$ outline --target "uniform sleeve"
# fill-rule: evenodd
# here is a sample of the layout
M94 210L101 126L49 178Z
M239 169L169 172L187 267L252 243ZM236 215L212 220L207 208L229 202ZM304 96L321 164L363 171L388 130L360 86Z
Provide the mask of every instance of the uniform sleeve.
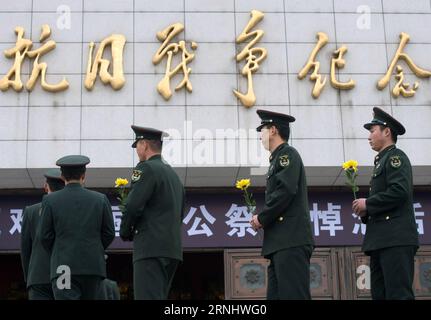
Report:
M138 179L134 182L126 200L125 208L121 219L120 232L121 238L126 241L131 241L133 237L134 226L138 220L143 215L145 207L153 192L156 184L155 176L148 164L141 167L141 173Z
M32 248L32 239L30 231L30 226L31 222L29 216L31 213L26 206L23 213L23 218L21 232L21 259L24 277L24 281L27 282L27 278Z
M112 211L111 205L107 197L105 195L104 197L104 207L103 214L102 229L101 238L104 249L105 249L111 244L115 237L115 230Z
M405 201L408 197L410 192L409 187L411 184L411 180L410 167L407 160L403 157L400 156L401 160L399 167L394 167L391 163L390 158L387 162L386 167L386 180L387 188L384 192L379 192L369 197L366 201L367 213L369 216L373 216L385 213L397 207Z
M258 220L262 224L264 228L272 223L287 209L297 193L300 173L300 161L295 153L288 153L289 164L283 168L280 164L280 170L271 178L276 180L270 183L275 183L275 190L268 195L263 209L258 216ZM282 156L287 154L283 153Z
M362 223L365 224L369 223L368 222L368 217L369 219L368 212L366 215L360 218Z
M49 252L51 252L54 243L55 237L55 233L53 221L52 210L49 204L46 200L46 197L42 202L41 217L38 228L38 232L40 236L41 242L44 248Z

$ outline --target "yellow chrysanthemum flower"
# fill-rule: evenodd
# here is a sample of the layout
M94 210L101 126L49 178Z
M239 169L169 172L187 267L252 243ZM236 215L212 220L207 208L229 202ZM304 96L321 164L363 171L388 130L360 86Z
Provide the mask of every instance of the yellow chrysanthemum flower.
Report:
M358 169L357 170L358 164L358 162L354 160L351 160L344 162L342 166L344 170L347 170L351 168L356 172Z
M122 186L126 186L129 183L127 179L121 178L117 178L115 181L115 187L117 188Z
M249 187L251 183L250 184L250 179L241 179L236 182L236 188L242 190L244 190L248 188Z

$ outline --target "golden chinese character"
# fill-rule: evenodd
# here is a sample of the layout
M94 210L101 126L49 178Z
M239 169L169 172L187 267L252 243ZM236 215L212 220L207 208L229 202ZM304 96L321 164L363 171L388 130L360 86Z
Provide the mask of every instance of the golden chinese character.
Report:
M126 39L123 34L114 34L102 40L95 56L94 61L92 61L93 54L94 42L90 42L86 76L84 84L87 90L92 90L98 73L101 80L104 85L109 83L114 90L119 90L125 85L125 79L123 69L123 50L125 45ZM112 64L112 76L109 72L110 60L104 59L103 55L105 48L110 45L111 46Z
M9 49L4 51L5 56L8 58L16 57L15 58L14 64L7 74L0 80L0 90L5 91L11 86L17 92L21 91L23 87L21 80L21 69L22 63L28 51L32 45L32 41L28 39L23 39L24 33L24 29L21 27L16 27L15 32L17 35L17 40L14 48ZM12 76L14 76L14 80L11 80Z
M32 72L29 79L26 84L26 88L30 91L33 89L36 82L41 73L41 85L44 90L51 92L56 92L65 90L69 87L69 83L65 78L59 83L53 85L46 82L46 77L47 63L39 63L39 58L43 55L52 50L56 47L55 41L51 40L45 43L38 49L26 52L30 58L36 57L34 61ZM41 34L40 38L40 42L42 42L48 38L51 34L51 28L47 25L43 25Z
M189 79L189 75L192 70L186 65L194 59L195 54L187 51L185 41L182 40L177 43L169 43L174 37L184 30L184 25L180 23L176 23L169 26L163 30L157 33L157 39L164 42L163 43L154 55L152 61L154 65L158 64L164 57L167 53L167 63L164 76L157 86L157 90L165 100L169 100L172 95L170 84L170 79L181 70L184 76L182 81L176 86L175 91L177 91L185 86L188 91L192 93L192 85ZM177 66L171 69L173 54L177 54L178 50L182 51L181 61ZM196 50L197 46L196 42L191 42L191 46L192 50Z
M322 81L322 76L319 72L320 66L320 62L316 61L316 57L321 48L325 46L328 42L329 39L326 33L318 32L316 37L318 41L316 45L312 51L305 65L299 73L298 76L300 80L304 79L310 70L313 69L313 71L310 77L310 81L316 81L313 88L312 93L313 98L318 98L326 83L326 77L323 77Z
M346 46L343 46L337 50L334 51L332 60L331 61L330 80L331 84L334 88L339 89L345 90L352 89L355 85L355 81L351 79L349 81L345 82L339 82L336 78L335 74L335 70L336 68L340 69L344 67L345 65L345 61L343 58L344 53L348 51Z
M401 66L397 65L396 69L397 73L395 77L396 80L398 80L394 87L392 91L392 93L394 97L398 97L400 94L404 97L412 97L415 93L418 87L419 87L419 83L416 81L411 89L410 87L409 89L410 85L409 83L404 83L404 76L403 69Z
M407 33L402 32L399 37L400 37L400 43L398 48L384 77L379 80L377 84L377 89L381 90L386 87L396 66L397 75L395 77L398 81L392 90L392 94L396 99L400 94L405 97L412 97L417 89L420 83L415 82L412 88L409 89L410 86L409 83L404 83L404 76L402 67L396 64L400 59L404 60L416 76L422 78L427 78L431 76L431 72L420 68L413 61L408 55L403 52L403 50L409 41L410 37Z
M14 48L8 49L4 53L7 58L15 57L14 64L7 74L0 80L0 89L5 92L10 86L17 92L21 91L23 87L20 76L22 64L26 55L30 58L35 58L32 71L29 79L26 84L26 89L29 91L33 90L35 84L40 74L41 74L41 85L44 90L52 92L57 92L67 89L69 85L65 77L59 84L48 84L46 81L46 77L47 63L39 63L39 58L43 55L54 49L56 45L55 41L51 40L45 43L38 49L30 51L32 44L31 40L23 38L25 30L21 27L16 27L15 32L17 35L17 40ZM51 35L51 28L47 25L43 25L40 40L41 43Z
M255 104L256 100L253 87L252 73L256 72L259 67L259 63L265 59L267 55L267 50L261 47L251 48L253 46L261 39L264 34L264 32L260 29L250 32L264 17L263 13L257 10L251 10L251 18L246 26L236 40L237 43L241 43L249 38L253 38L251 40L236 57L236 61L238 62L245 59L246 63L241 72L243 76L247 76L248 88L247 93L243 94L236 90L233 91L235 95L245 107L251 107Z

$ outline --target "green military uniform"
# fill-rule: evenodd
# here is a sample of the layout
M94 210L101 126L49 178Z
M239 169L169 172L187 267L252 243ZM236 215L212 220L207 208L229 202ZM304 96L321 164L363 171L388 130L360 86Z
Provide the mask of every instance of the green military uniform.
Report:
M371 290L373 299L414 299L414 294L412 288L414 273L414 256L418 247L418 236L413 207L413 191L412 170L410 162L406 154L395 146L391 145L379 152L374 161L375 165L371 181L371 186L369 196L366 201L367 215L361 219L367 226L366 232L362 248L365 253L370 256L371 278ZM405 129L398 121L379 108L374 108L374 119L363 126L368 130L375 125L381 125L389 127L394 136L405 134Z
M36 231L40 219L41 203L40 203L26 207L23 213L23 217L21 233L21 257L24 275L24 279L26 283L28 291L28 296L29 300L54 300L50 279L50 270L49 266L50 256L46 249L41 245L39 237L36 237Z
M106 266L104 256L104 251L110 244L115 236L113 218L110 204L106 196L100 193L85 189L80 183L67 183L63 190L45 196L42 202L42 214L39 231L42 243L47 250L51 252L50 267L50 276L55 297L57 300L70 299L97 299L101 282L106 276ZM61 169L75 167L73 168L83 167L91 161L85 156L68 156L58 159L57 164ZM61 266L66 266L70 268L71 280L71 289L61 289L57 284L57 278L63 275L64 271L56 269Z
M310 260L314 245L311 228L305 172L301 157L296 150L286 142L279 145L271 154L266 186L265 203L263 210L259 213L258 218L264 229L264 236L262 254L271 261L268 270L268 286L267 299L310 299ZM260 131L264 126L274 125L278 128L284 127L288 130L289 122L296 121L293 117L278 113L258 109L258 114L262 120L256 131Z
M28 289L28 296L30 300L54 300L54 297L50 280L50 255L40 242L40 238L36 232L39 224L41 211L41 203L29 206L24 209L21 233L21 258L24 276L25 281ZM51 179L59 181L56 183L62 182L61 177L61 173L59 169L52 169L47 171L44 175L47 180Z
M162 159L161 155L155 155L148 160L139 162L135 168L131 180L131 189L127 199L121 222L120 235L123 240L133 241L134 285L134 293L135 299L166 299L168 295L170 286L178 264L182 259L181 228L185 197L184 187L174 170ZM144 139L161 141L163 132L155 129L132 126L137 138L132 147L136 147L137 141Z

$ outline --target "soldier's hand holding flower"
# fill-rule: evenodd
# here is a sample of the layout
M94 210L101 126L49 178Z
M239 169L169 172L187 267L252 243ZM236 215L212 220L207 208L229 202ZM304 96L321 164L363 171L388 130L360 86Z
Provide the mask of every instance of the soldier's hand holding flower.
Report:
M251 218L250 223L253 229L256 231L261 228L262 228L262 226L258 219L258 215L256 214L255 213L252 217L252 220Z
M352 208L353 212L357 214L358 216L363 217L366 215L366 209L367 211L366 204L366 198L361 198L354 200L352 203Z
M248 212L252 214L252 218L250 221L250 223L252 227L255 231L262 227L257 218L257 214L255 213L256 207L256 202L253 198L253 195L247 191L251 184L250 179L241 179L236 182L236 188L241 190L244 191L244 198L248 211Z

